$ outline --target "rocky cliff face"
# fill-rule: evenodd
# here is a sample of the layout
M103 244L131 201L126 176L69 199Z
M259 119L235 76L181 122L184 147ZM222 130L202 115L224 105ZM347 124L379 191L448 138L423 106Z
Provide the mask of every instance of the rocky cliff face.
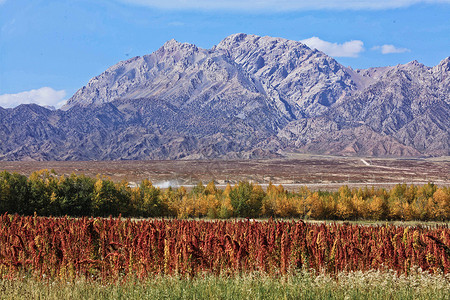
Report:
M193 45L170 40L154 53L118 63L91 80L72 97L63 109L53 111L34 105L22 105L13 109L0 109L0 160L51 160L222 158L274 157L290 151L341 155L406 156L449 155L450 101L450 58L445 59L437 66L430 68L415 61L404 65L363 70L354 70L344 67L320 51L310 49L299 42L277 38L240 34L236 34L226 38L212 49L201 49Z
M91 80L70 99L65 109L77 104L84 106L109 102L119 99L157 98L170 101L177 107L199 101L220 99L224 97L241 98L261 97L273 105L290 120L298 117L320 115L346 92L358 89L352 77L361 77L339 64L333 59L316 50L312 50L302 43L283 39L242 34L236 34L228 37L210 50L200 49L193 45L179 43L173 40L166 43L157 51L149 55L138 57L119 63Z

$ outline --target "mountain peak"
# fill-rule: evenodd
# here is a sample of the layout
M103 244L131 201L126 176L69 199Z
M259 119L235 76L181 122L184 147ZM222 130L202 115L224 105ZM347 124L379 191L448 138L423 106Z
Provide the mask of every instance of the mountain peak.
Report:
M425 65L417 61L418 60L414 60L406 64L406 66L417 67L421 68L426 67Z
M167 52L172 52L176 51L191 50L196 51L199 49L193 44L187 43L183 43L179 42L174 39L171 39L164 43L162 47L158 50L160 51Z
M185 157L228 157L258 148L275 153L297 151L346 155L345 148L358 143L357 155L447 155L449 150L448 133L448 85L450 58L446 58L432 70L416 61L397 66L355 70L343 66L334 59L297 41L274 37L237 33L227 37L212 49L203 49L191 44L170 40L153 53L120 62L93 78L68 101L67 111L39 112L58 128L75 128L72 132L48 133L48 137L59 133L62 141L73 142L55 158L67 159L67 149L76 148L79 153L90 153L77 159L157 159L171 159ZM6 119L7 112L0 110L4 122L0 124L0 137L2 124L8 125L15 118ZM103 149L104 143L97 144L98 136L107 136L109 148ZM14 149L17 139L10 139L9 149ZM19 107L16 111L24 119L31 114L22 113ZM58 140L55 145L65 144ZM46 147L32 146L38 149Z
M441 61L437 66L439 69L445 72L450 72L450 56L446 58Z
M234 33L236 34L232 34L223 39L222 41L230 41L239 42L243 40L249 36L253 36L255 35L251 35L244 33Z
M252 45L256 47L269 48L273 48L275 44L282 43L288 43L302 47L307 47L300 42L286 39L278 37L265 36L261 36L250 34L241 33L237 33L229 36L222 40L216 47L220 49L229 49L234 47L238 47L242 44L246 44L250 47Z
M169 39L171 40L166 41L163 45L164 48L168 47L172 47L180 44L182 44L174 39Z

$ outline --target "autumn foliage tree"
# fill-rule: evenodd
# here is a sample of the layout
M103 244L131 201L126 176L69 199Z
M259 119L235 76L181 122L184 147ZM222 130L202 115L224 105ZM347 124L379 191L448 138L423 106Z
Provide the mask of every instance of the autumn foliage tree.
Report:
M15 213L23 215L62 216L123 216L142 217L205 218L258 217L327 219L352 220L362 219L375 220L428 220L445 221L450 220L450 191L448 187L439 187L431 183L420 186L401 184L394 186L391 190L370 188L351 189L347 186L342 186L337 192L323 191L312 191L304 186L295 191L289 191L280 185L269 184L266 190L256 183L240 182L233 186L228 184L225 189L219 189L213 180L205 186L200 181L191 191L184 187L163 189L157 188L148 180L143 180L138 187L130 187L126 181L114 182L104 177L91 178L80 175L60 176L48 170L42 170L31 174L30 178L14 173L0 172L0 213Z

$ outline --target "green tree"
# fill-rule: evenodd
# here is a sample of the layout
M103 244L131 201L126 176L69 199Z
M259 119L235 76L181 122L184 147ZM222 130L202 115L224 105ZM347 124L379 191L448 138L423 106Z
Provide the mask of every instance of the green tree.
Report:
M30 200L31 195L30 190L29 184L26 176L15 173L11 173L4 171L0 173L0 213L5 213L7 212L12 214L16 213L26 215L33 214L35 208L31 205Z
M31 206L38 215L48 216L49 215L60 215L60 204L57 197L56 198L55 192L57 189L57 179L54 174L51 174L48 170L44 169L31 174L29 179L30 193L31 194L30 198Z
M94 180L91 178L83 176L85 175L78 176L73 174L69 177L60 179L58 184L57 195L59 199L61 213L62 215L79 216L86 216L91 215L92 211L92 201L94 189Z
M167 204L163 203L160 196L161 194L160 189L153 186L149 180L145 179L141 184L139 189L141 201L142 201L139 208L139 215L145 217L154 217L163 216L167 214Z
M92 212L94 216L100 216L105 217L110 216L117 216L120 214L127 216L131 207L130 203L131 195L131 190L127 186L127 182L122 182L116 186L111 180L105 180L98 178L94 185L93 199L92 206Z
M244 217L256 217L260 215L263 201L265 194L260 186L255 187L248 182L242 182L242 181L231 190L229 195L231 203L235 216Z

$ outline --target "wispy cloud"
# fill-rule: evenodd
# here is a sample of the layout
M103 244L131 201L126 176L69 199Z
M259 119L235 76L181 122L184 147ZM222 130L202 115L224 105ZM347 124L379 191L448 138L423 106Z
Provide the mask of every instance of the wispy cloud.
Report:
M389 44L387 44L380 46L376 46L371 49L374 50L380 50L382 54L386 54L401 53L410 52L410 49L404 48L399 48L393 45Z
M341 44L337 43L333 43L326 41L322 40L317 37L312 37L307 39L299 41L305 44L310 48L314 48L334 57L358 57L359 53L364 52L364 43L359 40L354 40L345 42Z
M62 90L57 91L49 87L43 87L41 88L32 90L18 93L14 94L6 94L0 95L0 106L6 108L10 108L15 107L21 104L28 104L32 103L37 104L43 106L53 106L57 108L61 107L65 102L66 91Z
M313 1L309 0L228 0L221 1L201 0L167 0L163 1L157 0L120 0L123 2L164 9L169 9L182 10L186 9L203 10L219 10L223 9L230 10L239 11L243 10L248 11L281 11L304 10L332 9L341 10L345 9L356 10L371 10L390 9L410 6L415 4L424 3L450 3L450 0L358 0L317 0Z

